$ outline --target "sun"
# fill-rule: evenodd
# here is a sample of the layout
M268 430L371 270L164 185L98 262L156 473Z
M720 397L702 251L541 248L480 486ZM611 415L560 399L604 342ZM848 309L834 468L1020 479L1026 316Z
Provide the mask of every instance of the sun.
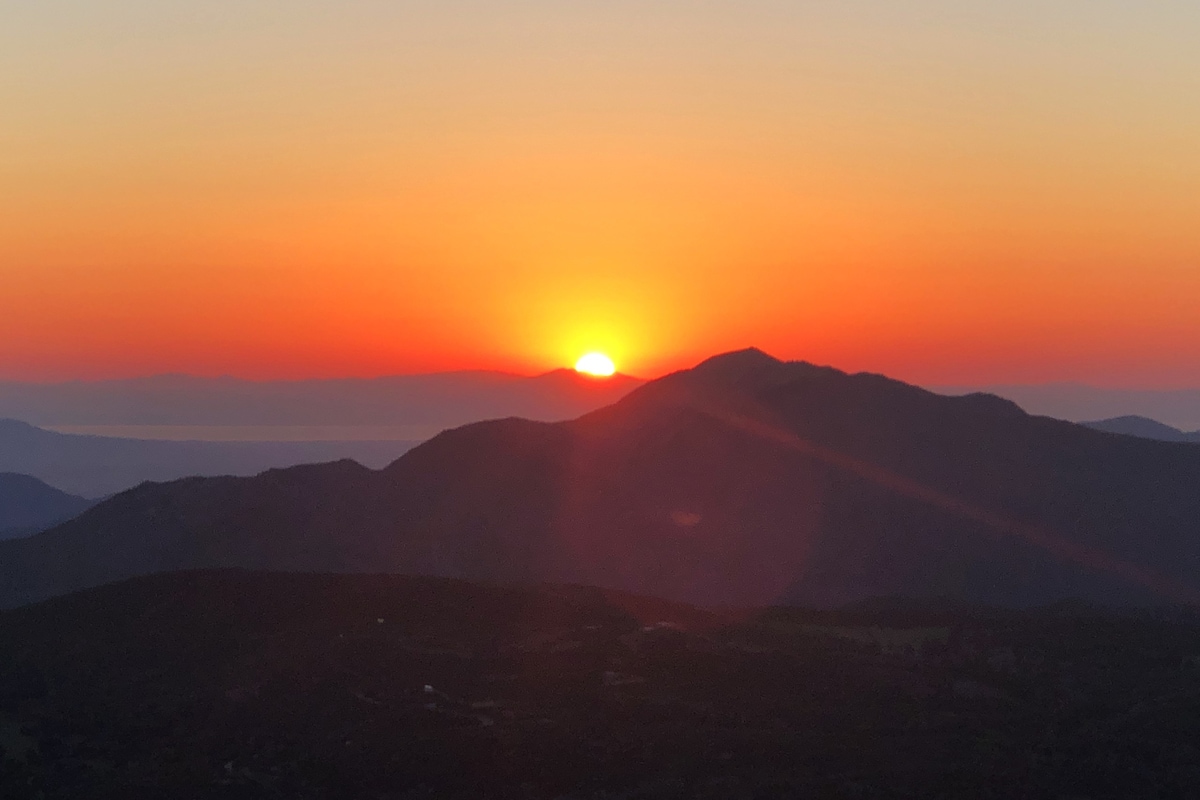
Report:
M579 358L575 365L575 371L597 377L607 377L615 374L615 365L609 357L600 353L592 352L586 354Z

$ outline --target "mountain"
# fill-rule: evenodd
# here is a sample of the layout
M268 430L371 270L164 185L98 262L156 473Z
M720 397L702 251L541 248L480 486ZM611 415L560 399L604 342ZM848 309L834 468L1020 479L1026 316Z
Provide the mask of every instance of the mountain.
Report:
M148 481L163 481L198 475L254 475L268 468L348 458L376 467L389 463L412 446L413 442L393 441L238 442L157 441L115 437L66 434L49 431L15 420L0 419L0 471L23 473L77 494L95 497L115 493Z
M1200 447L1117 436L1053 419L1029 416L1013 403L990 395L942 396L880 376L776 360L758 350L726 354L644 385L612 405L563 424L500 419L446 431L377 472L347 461L270 471L251 478L192 479L131 489L42 535L0 545L0 604L13 605L145 573L196 567L239 567L303 571L396 572L518 582L550 580L605 586L707 605L751 606L778 603L830 606L878 596L940 596L1001 605L1029 605L1073 599L1112 604L1200 599Z
M1150 418L1183 430L1200 429L1200 389L1182 389L1166 390L1109 388L1070 383L1053 383L1026 385L1000 385L980 387L929 387L942 394L959 395L974 392L985 392L1012 400L1029 413L1082 423L1132 415Z
M1145 417L1131 415L1084 423L1087 427L1108 432L1162 441L1200 443L1200 430L1189 433Z
M91 500L65 493L31 476L12 473L0 473L0 540L25 536L50 527L78 515L95 503Z
M484 419L518 416L545 421L567 420L615 401L642 382L623 374L600 380L562 369L531 377L488 371L454 372L361 379L266 381L169 375L132 379L50 384L0 382L0 417L13 417L44 427L223 426L227 427L322 426L418 426L438 430Z
M439 579L375 575L307 575L221 571L175 573L136 579L0 614L0 796L7 798L363 798L542 798L674 800L681 798L926 798L1143 800L1200 796L1196 615L1174 611L1105 613L1087 609L995 610L879 602L851 610L758 609L720 615L641 596L563 585L504 587Z

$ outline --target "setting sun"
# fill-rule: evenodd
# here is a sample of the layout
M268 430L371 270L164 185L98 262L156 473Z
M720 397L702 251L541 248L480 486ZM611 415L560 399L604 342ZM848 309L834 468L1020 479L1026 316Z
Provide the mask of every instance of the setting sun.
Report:
M615 366L613 362L608 356L598 353L588 353L579 358L575 365L575 371L585 374L600 377L607 377L615 374Z

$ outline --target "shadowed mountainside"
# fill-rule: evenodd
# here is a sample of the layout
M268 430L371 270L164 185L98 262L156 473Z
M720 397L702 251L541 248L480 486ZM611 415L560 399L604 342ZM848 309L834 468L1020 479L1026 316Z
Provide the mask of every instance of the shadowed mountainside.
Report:
M17 538L43 530L78 515L93 505L95 501L65 493L31 476L13 473L0 473L0 539Z
M1028 416L1012 403L989 395L945 397L876 375L853 375L748 350L719 356L641 387L615 404L567 423L545 424L508 418L447 431L377 473L348 462L271 471L249 479L196 479L143 487L117 496L53 531L0 546L0 602L8 606L148 572L195 567L415 573L487 580L572 582L612 587L706 604L760 605L779 602L829 606L881 595L941 595L997 604L1037 604L1072 598L1118 603L1200 598L1200 492L1200 448L1112 435L1056 420Z
M1145 417L1131 415L1084 423L1087 427L1108 432L1162 441L1200 443L1200 431L1186 432Z

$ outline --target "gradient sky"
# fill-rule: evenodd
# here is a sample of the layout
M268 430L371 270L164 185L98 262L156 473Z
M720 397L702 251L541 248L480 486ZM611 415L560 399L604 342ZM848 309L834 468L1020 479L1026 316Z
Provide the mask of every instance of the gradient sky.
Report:
M1194 1L760 0L593 0L186 3L177 0L44 1L0 3L0 378L52 379L180 372L268 377L360 375L467 368L531 372L569 364L586 348L609 352L623 371L650 376L718 351L755 344L775 354L935 384L1076 380L1110 385L1200 386L1200 5Z

